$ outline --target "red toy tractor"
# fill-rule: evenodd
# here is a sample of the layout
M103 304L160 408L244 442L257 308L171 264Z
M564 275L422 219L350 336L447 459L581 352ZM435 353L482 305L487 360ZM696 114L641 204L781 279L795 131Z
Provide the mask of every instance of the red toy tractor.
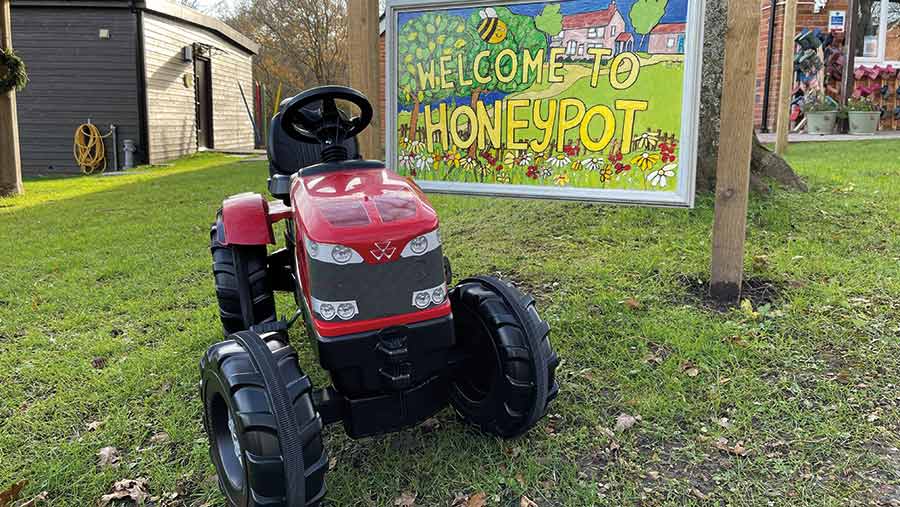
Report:
M269 189L276 201L249 192L226 199L211 232L211 251L220 316L227 339L210 347L201 362L201 395L204 405L204 423L222 491L232 506L314 506L323 498L328 461L321 435L323 425L341 421L348 436L356 438L396 431L421 422L450 404L462 418L484 432L506 438L520 436L535 425L559 390L554 375L559 360L549 344L549 325L538 316L533 299L494 277L466 278L451 289L451 269L442 253L438 217L423 192L411 181L387 169L382 162L357 159L355 137L372 121L372 107L364 96L351 88L329 86L311 89L285 101L273 119L269 146L270 170ZM297 352L288 344L287 330L301 315L321 365L329 372L334 385L316 391L299 367ZM291 291L299 308L290 320L276 320L273 291ZM274 223L283 221L285 247L267 254L267 245L275 244ZM351 119L337 105L337 101L348 101L361 111Z

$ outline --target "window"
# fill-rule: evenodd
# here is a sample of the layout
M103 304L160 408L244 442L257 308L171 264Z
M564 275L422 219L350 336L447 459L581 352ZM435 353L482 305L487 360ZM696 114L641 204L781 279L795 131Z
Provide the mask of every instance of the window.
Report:
M591 39L602 38L604 35L605 27L592 27L588 29L587 38Z
M900 61L900 0L859 0L858 9L858 26L856 42L856 56L867 60L881 62L888 61L895 62Z
M588 31L587 37L590 38L597 38L597 29L595 28L589 28Z
M617 28L614 24L613 26L610 26L610 37L612 37L616 35Z
M666 45L667 48L673 48L675 45L675 37L671 37L671 36L667 38Z
M568 55L573 55L576 53L578 44L575 40L571 40L567 42L566 53Z
M585 45L584 44L580 44L578 48L578 55L580 56L584 55L585 47Z

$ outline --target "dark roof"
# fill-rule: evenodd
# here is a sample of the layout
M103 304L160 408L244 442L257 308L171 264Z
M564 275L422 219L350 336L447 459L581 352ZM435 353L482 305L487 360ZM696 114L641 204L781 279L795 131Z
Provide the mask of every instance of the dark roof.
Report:
M615 2L613 0L605 10L587 12L565 16L563 18L563 29L575 29L599 27L609 25L618 9Z
M253 54L258 54L260 45L220 20L184 6L168 0L12 0L10 4L14 7L84 8L138 8L142 10L185 22L211 31Z
M667 24L660 24L653 28L651 31L652 34L667 34L686 33L686 23L669 23Z

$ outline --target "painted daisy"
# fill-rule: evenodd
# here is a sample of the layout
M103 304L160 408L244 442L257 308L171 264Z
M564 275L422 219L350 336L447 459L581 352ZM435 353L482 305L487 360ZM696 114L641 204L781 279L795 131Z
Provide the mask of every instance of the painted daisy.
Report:
M599 174L601 183L602 182L607 182L611 181L613 176L613 172L612 168L608 167L605 167L605 168L601 170Z
M496 174L496 182L498 183L502 183L506 184L510 183L511 179L509 175L506 171L501 171Z
M463 170L467 172L471 172L475 170L478 165L478 161L474 158L466 156L468 157L462 158L459 161L459 165Z
M636 157L631 160L632 164L637 166L643 170L647 170L649 169L660 160L660 156L658 154L645 151Z
M553 174L551 169L546 167L540 171L540 176L543 178L550 178Z
M668 178L675 177L675 172L677 168L677 164L669 164L657 170L653 171L647 175L646 179L650 182L652 186L663 187L667 186Z
M415 155L411 152L404 152L399 155L399 163L402 168L406 168L408 169L414 166Z
M555 178L555 184L559 186L564 186L568 184L569 182L569 177L567 173L562 173Z
M601 158L588 157L582 160L581 163L582 166L589 171L597 171L605 165L605 161Z
M640 148L646 150L651 150L656 147L659 140L659 136L657 133L653 133L649 131L642 133L637 139L637 143Z
M570 163L570 159L564 152L559 154L555 155L548 158L547 163L553 167L558 169L566 167Z

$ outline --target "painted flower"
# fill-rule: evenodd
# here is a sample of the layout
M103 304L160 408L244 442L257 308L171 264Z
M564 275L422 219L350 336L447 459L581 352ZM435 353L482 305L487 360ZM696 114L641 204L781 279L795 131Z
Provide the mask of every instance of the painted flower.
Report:
M568 184L569 182L569 177L567 173L562 173L557 176L554 181L556 185L560 186L564 186Z
M560 153L549 158L547 161L548 164L558 169L566 167L570 162L570 158L566 154Z
M501 171L496 174L496 182L499 183L510 183L511 179L509 175L506 171Z
M462 158L459 161L459 165L463 170L467 172L471 172L475 170L478 166L478 161L474 158L466 156L468 157Z
M573 162L571 167L572 171L577 171L581 170L583 166L581 161L577 160Z
M434 153L432 156L432 167L436 170L439 168L440 164L444 159L443 155L442 155L438 153Z
M659 140L659 136L657 133L653 133L649 131L642 133L637 139L637 145L642 149L648 151L653 149L656 147Z
M531 179L537 179L540 175L538 169L535 165L530 165L532 166L529 166L526 172L526 176Z
M503 163L508 166L512 166L514 165L524 167L531 165L533 156L528 151L507 151L503 158Z
M615 151L617 152L610 153L608 156L608 160L609 162L614 164L621 161L623 158L623 154L619 151Z
M399 157L399 163L402 168L406 168L408 169L414 167L415 154L411 152L402 152Z
M668 163L675 162L677 158L675 154L675 150L678 143L672 142L670 143L660 143L659 147L661 159L663 163Z
M620 174L624 172L630 171L633 167L630 165L626 165L619 162L617 162L614 166L616 174Z
M459 168L461 161L461 156L457 148L454 146L448 151L444 154L443 158L447 163L451 167Z
M571 157L577 156L580 151L580 146L576 145L573 141L569 141L563 148L564 153Z
M413 164L414 168L421 171L427 170L432 162L432 158L425 155L417 155L414 157Z
M410 140L407 145L408 149L412 152L419 154L422 154L426 152L427 148L426 144L424 142L417 140Z
M481 152L481 157L485 159L487 161L488 165L492 166L496 164L497 160L498 159L492 155L489 151L485 150L486 151Z
M605 165L605 161L601 158L595 158L589 157L582 160L581 163L582 166L589 171L597 171Z
M600 177L600 181L605 183L611 181L613 176L613 169L608 166L606 167L600 171L599 175Z
M658 154L645 151L636 157L631 160L632 164L637 166L643 170L648 170L660 160L660 156Z
M544 167L540 172L541 177L544 178L550 178L553 174L551 169L547 167Z
M653 171L647 175L646 179L650 182L652 186L660 187L664 187L667 185L668 179L675 176L675 171L677 168L677 164L669 164L657 170Z

